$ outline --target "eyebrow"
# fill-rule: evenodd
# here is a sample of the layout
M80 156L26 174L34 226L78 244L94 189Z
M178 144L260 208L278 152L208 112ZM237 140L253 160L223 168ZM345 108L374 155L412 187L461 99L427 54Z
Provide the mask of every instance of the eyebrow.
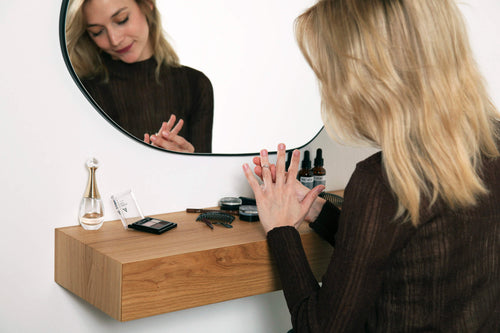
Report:
M115 17L125 10L129 8L128 7L124 7L119 9L110 17L113 18ZM99 24L87 24L87 28L89 28L97 26L102 26Z

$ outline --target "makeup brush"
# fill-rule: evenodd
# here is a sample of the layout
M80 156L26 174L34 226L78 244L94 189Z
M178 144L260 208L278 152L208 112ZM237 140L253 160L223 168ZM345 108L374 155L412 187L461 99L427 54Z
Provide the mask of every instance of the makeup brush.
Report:
M231 210L225 210L207 209L191 208L187 208L186 211L188 213L222 213L234 215L239 215L239 211Z

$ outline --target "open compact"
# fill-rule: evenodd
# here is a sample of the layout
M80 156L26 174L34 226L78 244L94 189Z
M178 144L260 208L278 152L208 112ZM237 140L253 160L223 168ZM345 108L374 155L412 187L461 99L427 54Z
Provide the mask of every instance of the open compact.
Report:
M129 228L145 232L156 234L161 234L178 226L177 224L172 222L150 217L145 217L139 207L132 191L129 190L118 195L112 195L111 197L114 206L120 218L125 229Z

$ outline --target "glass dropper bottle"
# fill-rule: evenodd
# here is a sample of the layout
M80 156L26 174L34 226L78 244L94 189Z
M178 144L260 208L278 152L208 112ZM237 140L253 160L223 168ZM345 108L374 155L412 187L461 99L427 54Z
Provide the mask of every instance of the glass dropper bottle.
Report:
M80 205L79 217L79 221L82 227L87 230L97 230L102 226L104 219L104 214L103 203L97 188L95 173L100 164L96 158L91 158L85 163L89 171L89 176L87 186Z

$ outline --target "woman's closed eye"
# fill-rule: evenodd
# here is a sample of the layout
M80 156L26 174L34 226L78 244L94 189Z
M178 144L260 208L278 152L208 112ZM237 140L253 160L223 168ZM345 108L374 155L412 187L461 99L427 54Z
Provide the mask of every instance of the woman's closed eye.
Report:
M125 17L124 19L117 22L118 25L122 25L126 23L129 19L129 16Z
M97 31L87 30L89 34L93 37L98 37L104 30L105 29L101 29Z
M101 29L97 31L89 30L88 29L88 33L94 38L100 36L104 30L104 28ZM116 22L117 25L123 25L127 23L129 19L129 16L126 16L125 18Z

